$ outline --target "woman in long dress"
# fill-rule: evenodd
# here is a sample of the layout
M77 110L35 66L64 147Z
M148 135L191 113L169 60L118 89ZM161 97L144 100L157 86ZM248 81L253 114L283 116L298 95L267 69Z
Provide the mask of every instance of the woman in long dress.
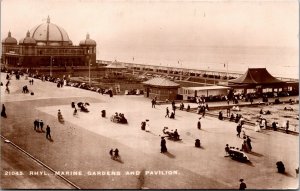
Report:
M149 120L146 120L146 125L145 130L146 132L150 132L150 129Z
M260 130L260 125L257 121L255 124L255 132L259 132Z

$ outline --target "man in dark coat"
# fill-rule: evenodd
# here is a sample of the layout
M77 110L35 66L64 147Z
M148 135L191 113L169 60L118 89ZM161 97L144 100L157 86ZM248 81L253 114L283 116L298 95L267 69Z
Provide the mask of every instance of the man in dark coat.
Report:
M119 150L116 148L114 152L114 156L115 158L119 158Z
M167 106L166 110L166 114L165 117L169 117L169 110Z
M5 105L3 103L2 107L1 116L5 118L7 118Z
M252 149L251 140L249 136L248 135L246 140L248 147L251 152Z
M34 130L37 130L38 124L37 126L38 120L36 120L38 119L34 120Z
M201 129L201 124L200 119L201 119L200 117L197 124L197 128L200 129Z
M41 129L42 133L43 131L43 126L44 124L42 120L40 120L39 125Z
M167 152L166 141L163 136L161 139L161 153Z
M240 124L238 124L236 130L237 132L237 136L240 137L241 129L242 128Z
M47 140L48 138L52 139L51 136L50 132L51 132L50 128L47 124L46 131L46 136Z
M155 100L153 98L151 102L152 104L152 108L155 108Z

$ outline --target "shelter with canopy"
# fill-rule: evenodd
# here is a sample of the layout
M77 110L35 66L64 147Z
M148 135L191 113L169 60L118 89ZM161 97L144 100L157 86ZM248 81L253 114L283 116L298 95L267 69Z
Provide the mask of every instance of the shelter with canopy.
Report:
M230 80L228 82L228 86L236 90L241 90L246 94L251 93L255 93L259 95L263 94L264 93L273 92L271 93L283 91L287 86L287 82L285 82L276 78L269 73L266 68L248 68L247 72L240 77L236 79Z

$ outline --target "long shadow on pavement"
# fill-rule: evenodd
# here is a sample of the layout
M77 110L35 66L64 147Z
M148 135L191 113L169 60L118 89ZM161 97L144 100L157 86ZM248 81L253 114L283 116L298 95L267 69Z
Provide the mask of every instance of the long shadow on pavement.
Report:
M166 153L162 153L170 158L175 159L176 157L176 156L168 152L164 152Z
M258 157L262 157L265 156L261 154L256 152L251 151L251 152L248 153L250 154Z

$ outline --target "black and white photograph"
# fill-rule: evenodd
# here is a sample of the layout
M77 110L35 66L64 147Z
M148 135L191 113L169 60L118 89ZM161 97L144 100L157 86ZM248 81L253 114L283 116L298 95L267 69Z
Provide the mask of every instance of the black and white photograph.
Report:
M1 0L1 87L1 114L0 123L1 135L0 190L57 189L98 189L159 189L236 190L299 189L299 2L294 0L60 0Z

